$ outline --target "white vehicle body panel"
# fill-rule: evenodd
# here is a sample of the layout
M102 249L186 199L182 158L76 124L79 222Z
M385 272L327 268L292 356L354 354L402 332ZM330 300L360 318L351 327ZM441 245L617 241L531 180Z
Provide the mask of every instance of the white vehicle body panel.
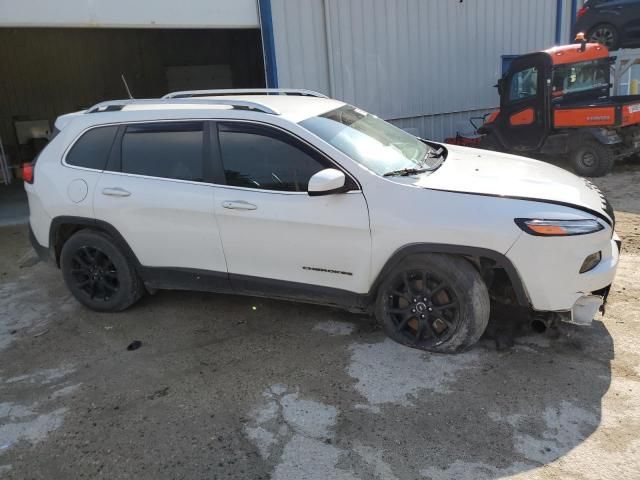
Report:
M573 204L597 210L601 208L602 200L599 194L590 188L585 188L585 180L566 170L544 162L518 156L457 146L447 146L449 153L448 159L439 170L437 175L423 175L415 184L428 188L457 192L536 199Z
M215 211L220 227L229 273L303 283L341 289L364 294L369 291L369 270L371 246L367 205L361 192L313 197L303 193L268 192L250 189L217 186ZM225 202L246 203L256 209L243 209L225 208Z

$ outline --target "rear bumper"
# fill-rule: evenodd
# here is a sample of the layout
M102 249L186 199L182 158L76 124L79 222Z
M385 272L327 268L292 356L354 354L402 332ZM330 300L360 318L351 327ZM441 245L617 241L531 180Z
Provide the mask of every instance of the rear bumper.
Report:
M29 239L31 244L41 261L48 262L51 258L50 252L49 248L40 245L35 236L30 224L29 225Z

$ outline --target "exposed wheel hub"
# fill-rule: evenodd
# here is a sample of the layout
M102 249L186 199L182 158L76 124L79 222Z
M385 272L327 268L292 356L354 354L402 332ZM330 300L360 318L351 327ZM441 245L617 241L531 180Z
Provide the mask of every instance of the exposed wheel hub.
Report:
M587 152L583 154L582 159L582 163L587 167L593 167L596 163L596 157L593 153L589 152Z
M456 331L459 320L458 304L457 299L452 287L445 281L427 272L421 271L413 271L400 274L387 294L387 313L390 317L397 331L407 340L423 347L444 342Z
M416 312L422 314L428 311L429 311L429 309L428 305L423 302L418 302L416 305Z

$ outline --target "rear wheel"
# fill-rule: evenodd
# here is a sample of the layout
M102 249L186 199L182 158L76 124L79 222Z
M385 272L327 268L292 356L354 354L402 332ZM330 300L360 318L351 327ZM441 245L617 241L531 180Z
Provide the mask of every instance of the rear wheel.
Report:
M604 176L612 170L614 163L614 153L611 147L604 145L593 139L589 139L580 143L575 149L570 152L570 162L575 173L581 176L594 177Z
M106 233L89 230L83 230L76 233L66 241L61 251L60 264L64 280L68 288L78 301L93 310L107 312L121 311L135 303L142 295L144 287L132 264Z
M409 257L392 270L382 283L379 290L376 306L376 315L390 338L406 346L441 353L454 353L466 350L478 341L485 330L488 322L490 310L489 295L485 284L478 271L467 260L457 257L439 254L426 254Z
M619 49L620 39L618 31L613 25L605 23L596 26L590 30L587 37L589 42L603 44L611 50Z

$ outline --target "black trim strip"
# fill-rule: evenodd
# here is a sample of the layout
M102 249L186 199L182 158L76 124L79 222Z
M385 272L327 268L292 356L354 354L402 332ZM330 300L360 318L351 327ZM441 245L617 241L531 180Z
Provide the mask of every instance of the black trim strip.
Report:
M432 188L433 187L421 187L428 190L429 190L467 195L471 195L518 200L543 203L557 205L580 210L593 215L605 221L609 226L613 227L612 219L608 218L605 214L589 208L566 202L528 197L495 194L475 192L466 192L453 190Z
M175 267L170 268L158 267L150 267L140 266L137 270L143 281L148 288L157 289L184 290L218 293L233 293L229 279L229 275L225 272L221 272Z
M372 298L367 294L360 294L340 289L309 284L235 274L229 274L231 285L235 293L253 296L295 301L314 304L333 306L364 311Z

